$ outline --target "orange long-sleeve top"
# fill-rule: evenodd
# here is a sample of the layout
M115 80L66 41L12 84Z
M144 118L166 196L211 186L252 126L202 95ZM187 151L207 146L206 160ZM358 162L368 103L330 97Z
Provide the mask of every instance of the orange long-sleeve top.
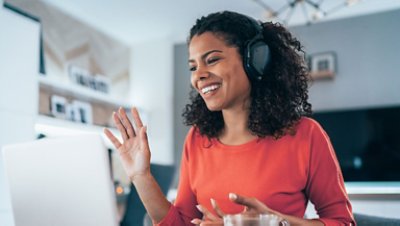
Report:
M279 212L301 218L304 216L308 200L314 204L320 221L327 225L355 225L351 206L344 186L343 177L334 150L326 133L317 122L309 118L303 117L298 124L294 135L286 135L277 140L272 137L260 138L241 145L232 146L223 144L216 139L209 139L201 135L195 127L191 128L186 138L182 157L179 186L175 203L171 207L167 215L158 225L171 225L175 226L194 225L189 222L195 218L202 218L202 214L196 209L196 205L200 204L213 212L210 199L214 198L225 213L237 213L243 211L243 206L234 203L228 199L228 194L232 192L240 195L257 198L270 208Z

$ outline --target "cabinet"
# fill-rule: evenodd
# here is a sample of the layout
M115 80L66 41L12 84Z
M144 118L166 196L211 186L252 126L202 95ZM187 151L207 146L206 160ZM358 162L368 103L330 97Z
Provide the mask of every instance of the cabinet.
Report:
M39 24L3 8L0 8L0 28L1 32L0 39L0 123L0 151L3 146L11 143L24 142L33 140L35 136L34 128L35 118L37 114L38 86L35 72L38 71L39 34L40 28ZM9 193L7 188L3 166L2 154L0 152L0 225L5 226L10 226L14 225Z

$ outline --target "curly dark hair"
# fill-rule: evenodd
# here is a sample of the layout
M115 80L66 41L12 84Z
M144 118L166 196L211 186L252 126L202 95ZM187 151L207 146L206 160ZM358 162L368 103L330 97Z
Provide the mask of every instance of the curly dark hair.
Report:
M308 101L308 70L304 58L304 52L301 43L285 28L279 23L266 22L261 24L263 37L270 49L271 55L271 60L263 78L259 81L250 80L251 88L251 96L250 111L248 121L248 127L251 133L260 137L272 136L277 139L288 133L295 132L294 127L302 116L309 116L312 114L311 105ZM197 20L195 25L191 28L188 40L188 46L193 37L207 32L211 32L224 40L227 45L237 47L240 54L243 57L246 42L256 35L260 31L254 24L253 19L239 13L227 11L223 11L204 16ZM193 88L190 94L191 103L187 104L182 115L185 125L197 127L202 135L206 135L210 139L219 135L223 129L224 125L223 117L221 111L210 111L201 96Z

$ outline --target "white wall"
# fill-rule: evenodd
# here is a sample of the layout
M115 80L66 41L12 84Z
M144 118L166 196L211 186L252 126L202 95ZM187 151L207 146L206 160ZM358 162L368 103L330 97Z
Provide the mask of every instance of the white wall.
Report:
M40 27L38 23L14 13L7 9L0 7L0 29L1 33L0 40L0 123L0 148L7 144L26 141L34 139L34 122L38 109L38 87L37 82L39 59L39 35ZM5 226L10 226L14 225L12 215L9 192L5 182L2 153L0 156L0 225Z
M148 42L137 44L132 47L131 68L131 74L130 99L134 105L138 106L147 114L148 120L147 124L148 128L148 133L150 146L152 153L151 162L161 164L173 164L173 73L173 42L165 38L158 40L149 40Z
M300 40L305 47L308 54L330 51L334 51L337 56L337 70L336 77L332 80L315 81L311 87L309 95L314 111L323 111L362 108L372 108L386 106L398 106L400 103L400 74L397 67L399 63L400 53L400 31L398 23L400 19L400 10L396 10L363 16L314 24L310 26L302 26L292 27L291 30Z

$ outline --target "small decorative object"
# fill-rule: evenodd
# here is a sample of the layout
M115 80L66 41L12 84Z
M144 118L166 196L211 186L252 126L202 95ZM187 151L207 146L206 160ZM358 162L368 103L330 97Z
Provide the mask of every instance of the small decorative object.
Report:
M76 108L74 104L69 103L69 104L66 105L66 119L67 119L71 121L77 122L80 121L80 117L78 117L79 115L78 109Z
M335 75L336 69L336 54L333 52L326 52L322 53L313 54L309 57L309 61L310 75L312 80L323 79L333 79Z
M75 100L74 100L71 105L73 105L74 119L77 119L74 121L76 121L87 124L91 124L93 123L92 108L90 104L88 103Z
M109 93L110 81L110 79L103 75L96 75L95 78L95 89L101 92L105 93Z
M66 117L66 107L67 101L65 97L54 95L52 96L51 97L51 109L50 109L53 116L57 118L65 119Z
M83 78L84 77L86 77L87 72L78 67L71 65L69 65L68 69L68 73L70 80L71 81L75 84L80 84L84 83Z
M110 82L111 84L110 79L103 75L93 75L88 72L88 71L73 65L68 66L68 72L70 80L75 84L82 86L104 93L108 93L109 92Z

